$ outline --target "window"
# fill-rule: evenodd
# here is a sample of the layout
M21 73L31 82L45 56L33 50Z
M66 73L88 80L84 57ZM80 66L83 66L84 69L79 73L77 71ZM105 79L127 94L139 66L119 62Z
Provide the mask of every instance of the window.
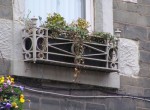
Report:
M93 5L92 7L93 3L92 0L43 0L45 1L41 0L25 0L26 15L30 14L29 15L30 19L32 17L37 17L38 19L38 16L42 17L42 21L45 21L48 14L49 13L53 13L55 12L60 14L65 18L68 23L70 23L70 22L79 18L83 18L90 22L91 23L92 23L91 16L93 9ZM93 18L93 15L92 16Z

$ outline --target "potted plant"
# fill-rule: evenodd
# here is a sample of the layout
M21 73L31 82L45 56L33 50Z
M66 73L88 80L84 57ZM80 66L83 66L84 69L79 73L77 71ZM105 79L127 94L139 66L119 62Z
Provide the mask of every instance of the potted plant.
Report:
M14 78L10 76L1 76L0 79L0 110L23 110L23 104L25 101L25 100L23 93L23 89L25 89L21 86L18 87L14 85Z
M35 44L30 46L28 51L27 52L24 48L24 56L25 60L29 61L33 58L34 62L42 62L59 64L63 65L67 65L75 68L75 77L77 77L77 74L80 73L80 68L94 69L95 70L96 69L104 71L117 71L118 66L117 59L117 41L116 37L115 37L109 33L101 32L89 32L88 29L90 25L86 20L80 18L73 22L69 24L67 24L65 20L60 14L56 13L53 14L49 14L45 23L45 24L41 25L44 27L34 27L31 33L32 34L28 33L28 40L33 41L30 39L36 39L33 44ZM27 40L27 37L23 38Z

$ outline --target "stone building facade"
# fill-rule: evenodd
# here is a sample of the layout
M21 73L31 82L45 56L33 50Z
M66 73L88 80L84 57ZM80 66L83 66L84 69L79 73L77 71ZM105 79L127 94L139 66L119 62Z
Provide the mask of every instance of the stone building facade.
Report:
M0 42L1 62L0 70L2 74L10 74L15 76L17 82L25 86L25 93L26 97L32 101L29 103L25 103L24 109L27 110L95 110L150 110L150 88L149 84L150 80L150 71L149 64L150 60L149 56L150 56L149 42L150 38L149 32L149 23L150 17L149 13L150 9L150 0L137 0L137 2L130 0L93 0L94 6L94 29L97 30L113 33L117 28L121 30L121 36L118 47L119 69L119 73L109 73L97 71L86 70L82 72L76 82L73 82L73 78L72 69L67 67L63 67L54 65L49 65L25 62L23 61L22 52L22 35L21 31L24 27L24 23L19 19L23 17L24 9L24 0L0 0Z

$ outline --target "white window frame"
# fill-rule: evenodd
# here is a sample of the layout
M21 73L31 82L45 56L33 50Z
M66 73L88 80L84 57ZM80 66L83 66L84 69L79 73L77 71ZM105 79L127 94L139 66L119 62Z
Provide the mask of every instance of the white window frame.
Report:
M85 16L86 22L87 20L90 24L90 27L88 29L91 33L94 29L94 5L93 1L95 0L85 0ZM25 2L24 1L24 3L25 3ZM24 10L25 10L25 9L24 8Z
M85 18L90 24L89 30L90 32L94 30L94 5L93 0L85 0Z

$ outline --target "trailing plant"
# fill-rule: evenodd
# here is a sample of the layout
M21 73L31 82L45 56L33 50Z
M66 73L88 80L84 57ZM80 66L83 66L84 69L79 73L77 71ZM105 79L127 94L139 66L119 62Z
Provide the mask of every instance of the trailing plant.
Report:
M92 42L93 41L96 41L98 43L110 43L115 49L116 45L115 44L117 39L115 39L117 38L109 33L103 32L93 32L93 36L95 37L91 37Z
M79 18L75 21L74 20L71 24L67 24L65 20L60 14L56 13L52 14L48 14L47 20L46 21L44 25L45 27L50 29L51 33L50 33L53 38L53 36L58 37L62 37L63 35L63 37L71 39L76 41L76 38L78 42L80 38L80 40L84 41L82 42L90 42L94 41L98 43L96 40L100 39L107 40L108 40L114 43L114 41L116 41L115 37L109 33L103 32L95 32L89 33L88 29L90 26L89 21L88 23L85 19ZM101 42L99 42L99 43L103 43ZM97 39L95 40L93 39Z
M29 17L31 13L31 11L29 9L27 16L26 15L23 19L23 21L25 25L25 27L30 28L32 28L33 23L32 22L32 21Z
M85 38L88 37L88 32L89 34L88 28L90 25L88 24L90 23L85 20L80 18L78 18L77 21L73 21L70 25L66 26L65 30L69 33L70 33L71 36L71 33L69 32L73 32L76 34L72 37L76 37L76 36L82 39L83 40L87 39Z
M80 72L80 64L84 64L84 61L82 57L83 51L84 50L83 43L86 42L93 42L105 44L109 43L112 47L116 48L116 38L112 35L110 33L102 32L94 32L90 33L88 30L88 29L90 25L87 21L81 18L77 19L77 20L72 22L71 24L67 24L65 20L60 14L56 13L52 14L48 14L47 21L45 23L45 27L50 29L49 33L50 31L49 35L51 38L62 37L67 38L72 40L74 44L73 44L75 59L74 61L76 65L75 69L75 73L74 75L76 80L77 77Z

